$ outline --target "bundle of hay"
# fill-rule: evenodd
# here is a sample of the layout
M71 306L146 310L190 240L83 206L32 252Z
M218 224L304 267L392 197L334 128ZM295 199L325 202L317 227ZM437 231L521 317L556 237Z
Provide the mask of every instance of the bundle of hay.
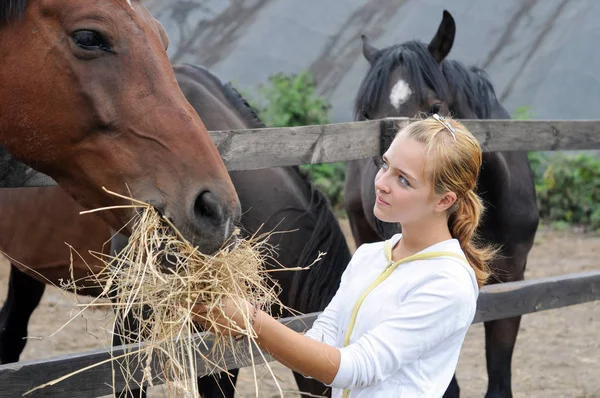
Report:
M102 273L95 276L103 287L103 297L112 297L112 303L106 303L115 309L115 323L127 325L135 335L123 336L131 343L142 343L113 360L113 369L122 373L127 389L153 385L157 377L168 388L169 396L186 397L197 397L197 363L208 364L213 372L224 371L224 352L228 351L238 355L236 348L255 344L251 337L239 343L229 337L209 334L200 337L192 335L202 332L194 321L194 306L204 304L209 310L204 316L207 323L214 324L221 315L220 305L225 298L244 299L267 311L273 305L285 308L278 299L279 287L265 267L265 260L273 255L273 248L267 243L269 234L242 239L236 233L218 253L209 256L200 252L179 234L175 227L152 207L129 198L135 202L134 206L141 208L133 225L129 243L124 250L113 256L97 253L92 253L106 265ZM249 334L244 321L232 334ZM201 347L213 346L210 355L202 354Z
M213 362L214 370L223 370L223 353L227 347L235 353L235 346L229 337L211 336L214 350L210 358L200 353L202 342L194 341L192 335L201 332L193 321L194 305L203 304L208 307L208 312L202 316L211 324L222 314L219 306L224 298L244 299L266 309L277 301L278 285L270 279L264 267L265 259L270 251L265 239L243 240L235 236L215 255L208 256L200 252L178 234L174 228L151 207L145 207L135 224L128 246L114 257L103 258L107 265L101 279L105 287L105 293L113 298L117 321L136 326L134 342L145 343L145 348L137 354L136 362L144 367L143 381L152 384L151 361L158 361L158 369L162 370L162 380L174 396L193 396L197 395L196 368L197 361ZM244 325L237 325L234 334L248 334L245 321ZM125 379L132 382L131 366L123 366ZM127 316L133 317L134 322L127 322Z

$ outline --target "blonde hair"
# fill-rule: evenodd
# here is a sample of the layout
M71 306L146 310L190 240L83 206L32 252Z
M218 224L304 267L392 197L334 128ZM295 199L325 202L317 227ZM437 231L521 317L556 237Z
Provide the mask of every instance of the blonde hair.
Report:
M475 190L482 162L482 151L478 140L459 122L452 119L438 117L436 114L434 118L429 118L412 123L397 134L414 139L424 144L426 148L427 158L426 162L427 168L431 173L431 177L435 193L440 195L449 192L453 192L458 196L456 201L448 210L448 226L452 237L458 240L469 262L475 273L479 287L483 286L490 275L489 263L498 251L492 246L479 243L476 231L484 211L484 205Z

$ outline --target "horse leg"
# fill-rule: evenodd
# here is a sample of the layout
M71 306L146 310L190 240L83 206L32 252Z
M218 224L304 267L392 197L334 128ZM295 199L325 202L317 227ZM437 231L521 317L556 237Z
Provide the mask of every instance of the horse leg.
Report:
M20 356L26 344L28 324L31 315L38 305L45 290L45 284L30 276L22 272L11 263L11 268L8 292L6 301L0 311L0 364L4 364L14 362L18 362Z
M293 372L293 374L302 397L312 397L316 396L329 397L331 396L331 389L322 383L317 380L312 378L308 378L299 373Z
M503 319L493 321L485 322L486 361L488 376L488 389L485 398L512 398L511 379L511 368L513 351L515 346L521 320L521 316L516 317ZM524 274L526 261L523 261L523 265L520 270L515 267L515 263L509 264L511 260L510 256L506 261L496 262L496 264L503 262L506 264L500 264L499 268L498 278L500 282L519 281L524 279ZM502 274L512 268L513 275L510 276Z
M198 387L199 393L202 398L233 398L235 394L235 387L240 369L233 369L228 372L232 375L230 376L224 372L214 375L210 375L198 378Z

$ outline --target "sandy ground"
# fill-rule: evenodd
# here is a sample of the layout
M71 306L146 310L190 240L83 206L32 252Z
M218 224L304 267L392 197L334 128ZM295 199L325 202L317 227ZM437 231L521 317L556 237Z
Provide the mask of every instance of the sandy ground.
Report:
M516 398L557 397L600 398L600 341L597 331L600 327L600 301L525 316L522 321L513 362L513 393ZM30 335L42 338L29 340L21 359L38 359L101 348L107 343L107 333L100 327L93 327L80 316L54 336L48 337L70 319L73 312L73 295L63 295L57 288L48 287L40 305L34 313L30 323ZM569 231L559 232L543 228L538 234L535 246L530 257L527 274L527 279L600 269L600 236ZM469 331L457 370L463 397L483 397L487 384L487 375L485 370L483 325L474 325ZM278 365L271 364L278 378L285 397L299 397L295 392L296 385L290 372ZM241 372L238 397L256 396L251 369L245 368ZM264 376L259 385L261 398L279 396L278 390L263 365L257 371ZM9 270L8 263L0 259L0 297L3 303L6 294ZM100 320L106 318L106 311L101 309L92 312L86 316ZM150 397L161 397L165 395L159 387L151 391ZM341 219L342 225L348 233L347 223ZM93 323L101 325L101 321Z

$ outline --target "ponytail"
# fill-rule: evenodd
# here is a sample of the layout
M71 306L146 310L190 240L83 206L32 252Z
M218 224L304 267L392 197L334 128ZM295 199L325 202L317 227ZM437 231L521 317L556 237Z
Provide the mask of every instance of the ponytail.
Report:
M460 197L455 205L455 211L450 214L448 221L449 230L453 238L459 241L469 263L474 270L479 288L481 288L490 276L490 272L489 263L496 254L497 250L490 246L482 246L477 241L476 230L482 215L484 208L482 201L473 190L468 190L464 196Z

